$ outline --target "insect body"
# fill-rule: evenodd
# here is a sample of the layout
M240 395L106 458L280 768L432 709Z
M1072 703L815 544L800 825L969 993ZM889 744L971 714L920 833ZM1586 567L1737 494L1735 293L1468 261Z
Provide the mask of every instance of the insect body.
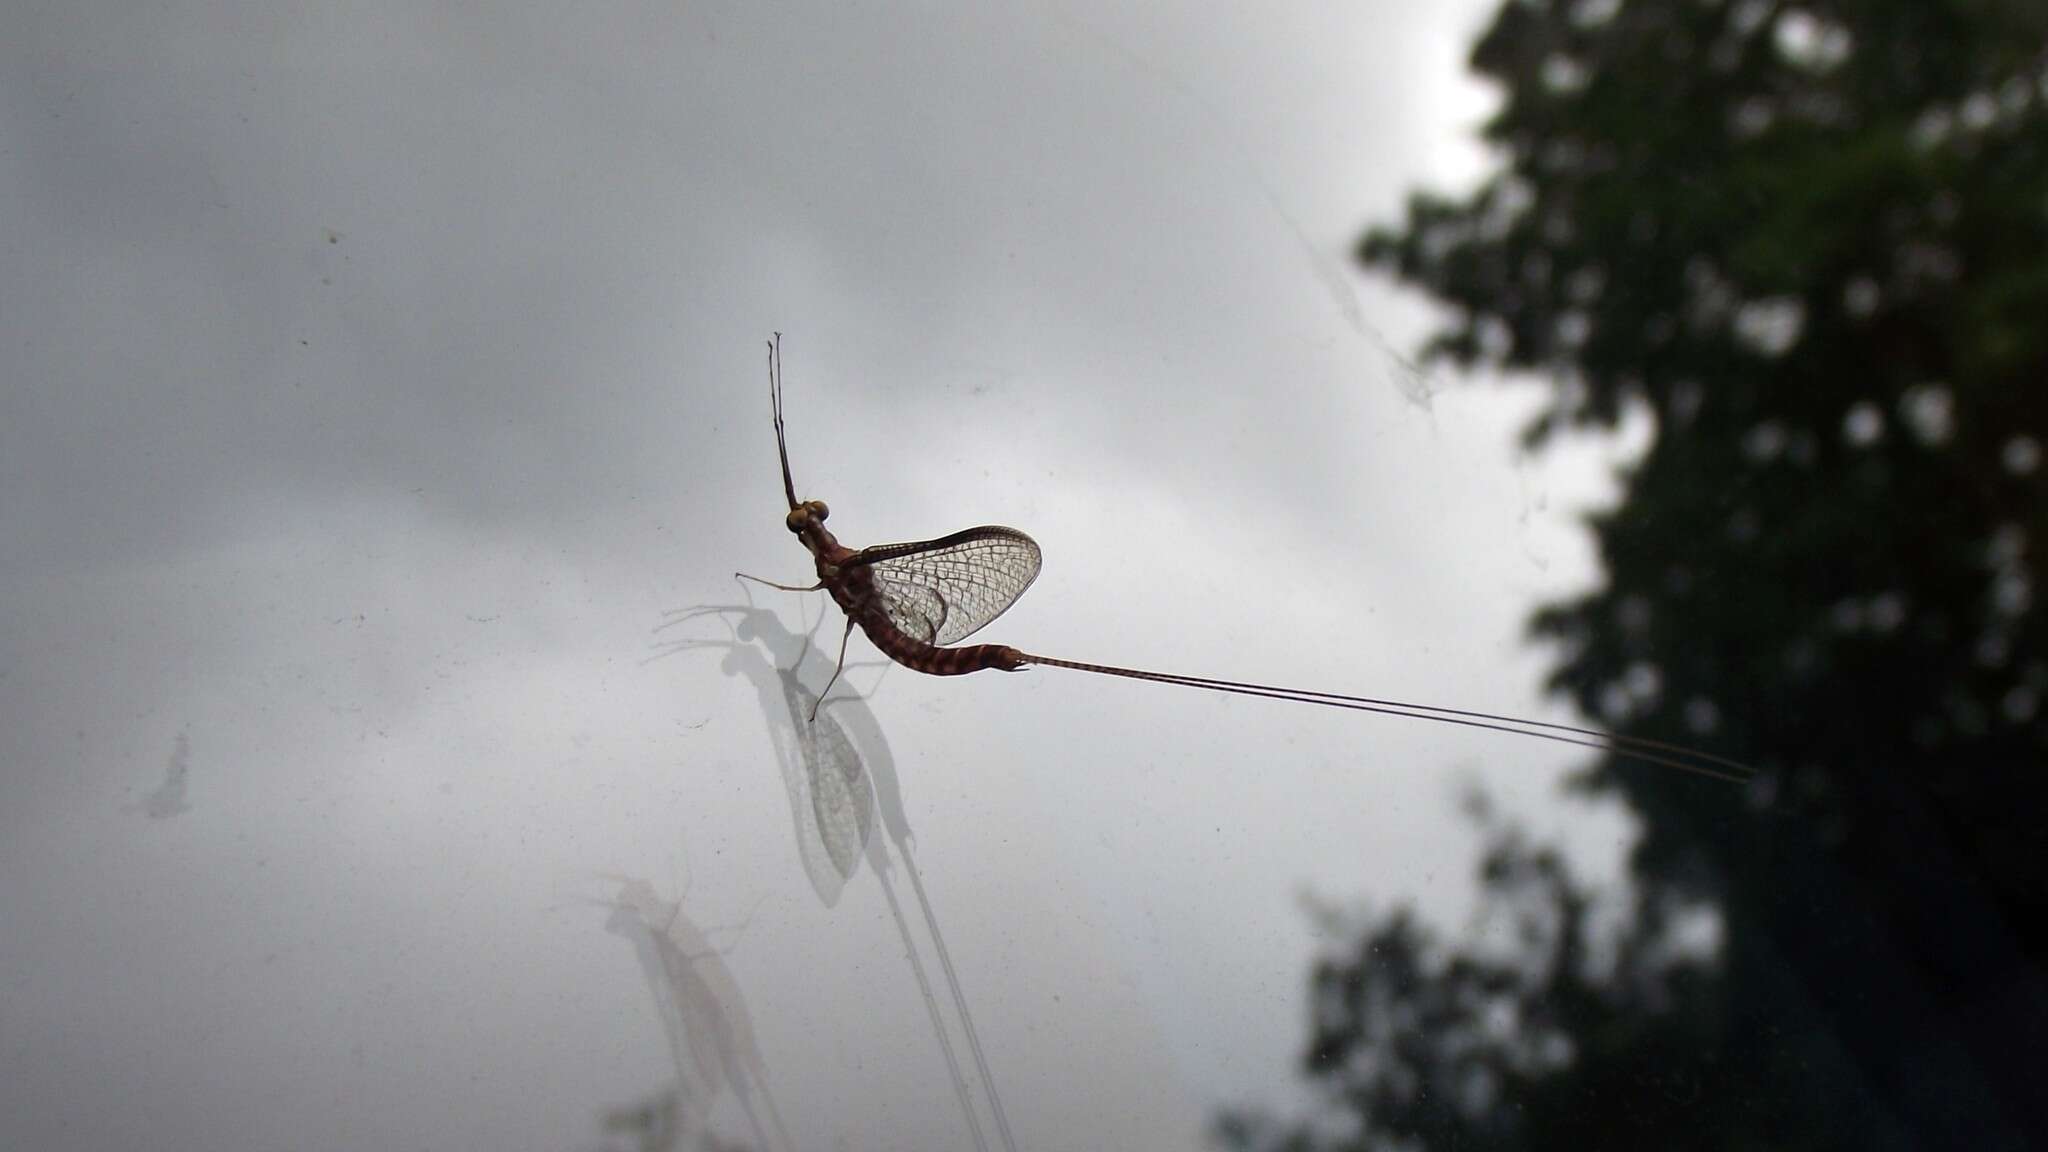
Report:
M856 624L893 660L915 670L936 675L958 675L989 668L1015 671L1027 662L1023 653L1003 645L948 646L972 634L1006 608L1034 579L1041 564L1038 546L1022 532L1001 526L981 526L927 542L872 547L856 552L839 544L822 523L827 509L822 502L810 501L791 512L789 523L815 557L820 581L846 613L850 628Z
M841 545L824 525L829 511L824 501L797 499L789 467L781 392L780 333L768 348L772 406L788 512L785 523L814 557L818 584L794 587L736 573L743 578L787 591L827 590L848 617L836 669L819 697L819 704L843 670L847 640L856 625L895 663L931 675L959 675L990 668L1012 671L1037 665L1487 729L1599 749L1633 759L1733 782L1745 781L1755 770L1740 762L1676 744L1503 715L1375 698L1134 669L1033 655L1002 644L953 647L999 616L1032 584L1042 566L1039 546L1021 530L993 525L971 528L936 539L855 549Z
M929 675L960 675L992 667L1014 672L1030 659L1014 648L996 645L952 647L1000 615L1029 587L1040 569L1041 553L1035 541L1018 530L994 525L972 528L933 540L876 546L856 551L841 544L823 524L830 512L824 501L797 499L789 467L781 398L779 335L769 346L771 395L785 494L790 507L784 523L813 556L818 584L794 588L738 573L741 577L789 591L827 590L848 618L836 669L813 708L813 716L843 668L846 642L856 625L893 661Z

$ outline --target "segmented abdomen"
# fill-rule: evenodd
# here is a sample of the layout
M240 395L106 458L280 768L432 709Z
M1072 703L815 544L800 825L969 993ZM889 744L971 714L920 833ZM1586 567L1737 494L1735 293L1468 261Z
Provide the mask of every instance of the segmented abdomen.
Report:
M1024 655L1016 649L998 645L977 645L953 648L938 647L913 638L896 627L878 611L871 610L858 616L859 624L875 646L896 662L915 671L940 676L961 675L988 668L1015 670L1026 662Z

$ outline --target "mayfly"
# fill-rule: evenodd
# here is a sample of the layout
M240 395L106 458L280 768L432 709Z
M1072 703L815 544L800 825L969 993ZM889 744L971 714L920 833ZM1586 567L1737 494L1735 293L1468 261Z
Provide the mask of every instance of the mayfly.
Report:
M1740 762L1672 743L1484 712L1415 704L1394 700L1166 673L1058 659L991 644L956 646L1006 611L1032 584L1041 568L1041 549L1026 533L994 524L974 527L935 539L851 549L839 543L824 525L829 509L823 501L797 499L789 465L782 403L780 333L767 345L772 409L788 512L784 523L814 557L818 583L808 586L783 585L738 572L736 576L789 592L827 591L847 616L837 667L818 698L820 703L843 671L847 642L857 625L887 657L914 671L947 677L993 668L1008 671L1043 666L1467 726L1600 749L1620 756L1732 782L1747 780L1755 770Z

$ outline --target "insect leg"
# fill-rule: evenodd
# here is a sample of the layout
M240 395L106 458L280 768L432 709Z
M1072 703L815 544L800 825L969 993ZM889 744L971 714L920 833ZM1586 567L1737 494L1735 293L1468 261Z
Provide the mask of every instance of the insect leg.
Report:
M834 673L832 677L814 702L810 718L814 722L819 708L825 696L843 671L846 649L854 623L853 617L849 615L846 629L842 636L842 643Z
M806 592L820 590L826 585L822 582L805 587L783 585L744 573L735 572L735 578L752 581L776 589L795 592Z

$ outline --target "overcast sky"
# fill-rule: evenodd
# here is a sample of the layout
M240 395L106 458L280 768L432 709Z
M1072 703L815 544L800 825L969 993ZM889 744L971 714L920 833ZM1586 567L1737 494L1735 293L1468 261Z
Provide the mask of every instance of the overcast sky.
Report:
M1570 752L1518 739L1047 670L940 679L892 669L860 638L815 728L801 719L829 675L840 619L825 598L743 588L733 571L807 583L808 559L783 527L761 342L783 330L793 472L855 547L1003 522L1035 536L1046 565L1032 592L978 638L1057 656L1566 718L1537 694L1545 658L1521 633L1531 606L1593 579L1575 511L1603 498L1623 445L1584 444L1532 461L1512 449L1537 393L1404 368L1430 321L1426 305L1350 271L1348 246L1415 187L1467 187L1485 168L1470 131L1489 106L1461 62L1490 5L1362 2L1192 6L164 4L10 3L0 22L0 1144L58 1148L594 1148L610 1111L665 1098L689 1148L706 1132L767 1148L1195 1148L1219 1106L1293 1103L1315 929L1300 899L1420 904L1452 932L1466 924L1474 837L1456 802L1473 781L1600 871L1626 847L1617 815L1553 800Z

